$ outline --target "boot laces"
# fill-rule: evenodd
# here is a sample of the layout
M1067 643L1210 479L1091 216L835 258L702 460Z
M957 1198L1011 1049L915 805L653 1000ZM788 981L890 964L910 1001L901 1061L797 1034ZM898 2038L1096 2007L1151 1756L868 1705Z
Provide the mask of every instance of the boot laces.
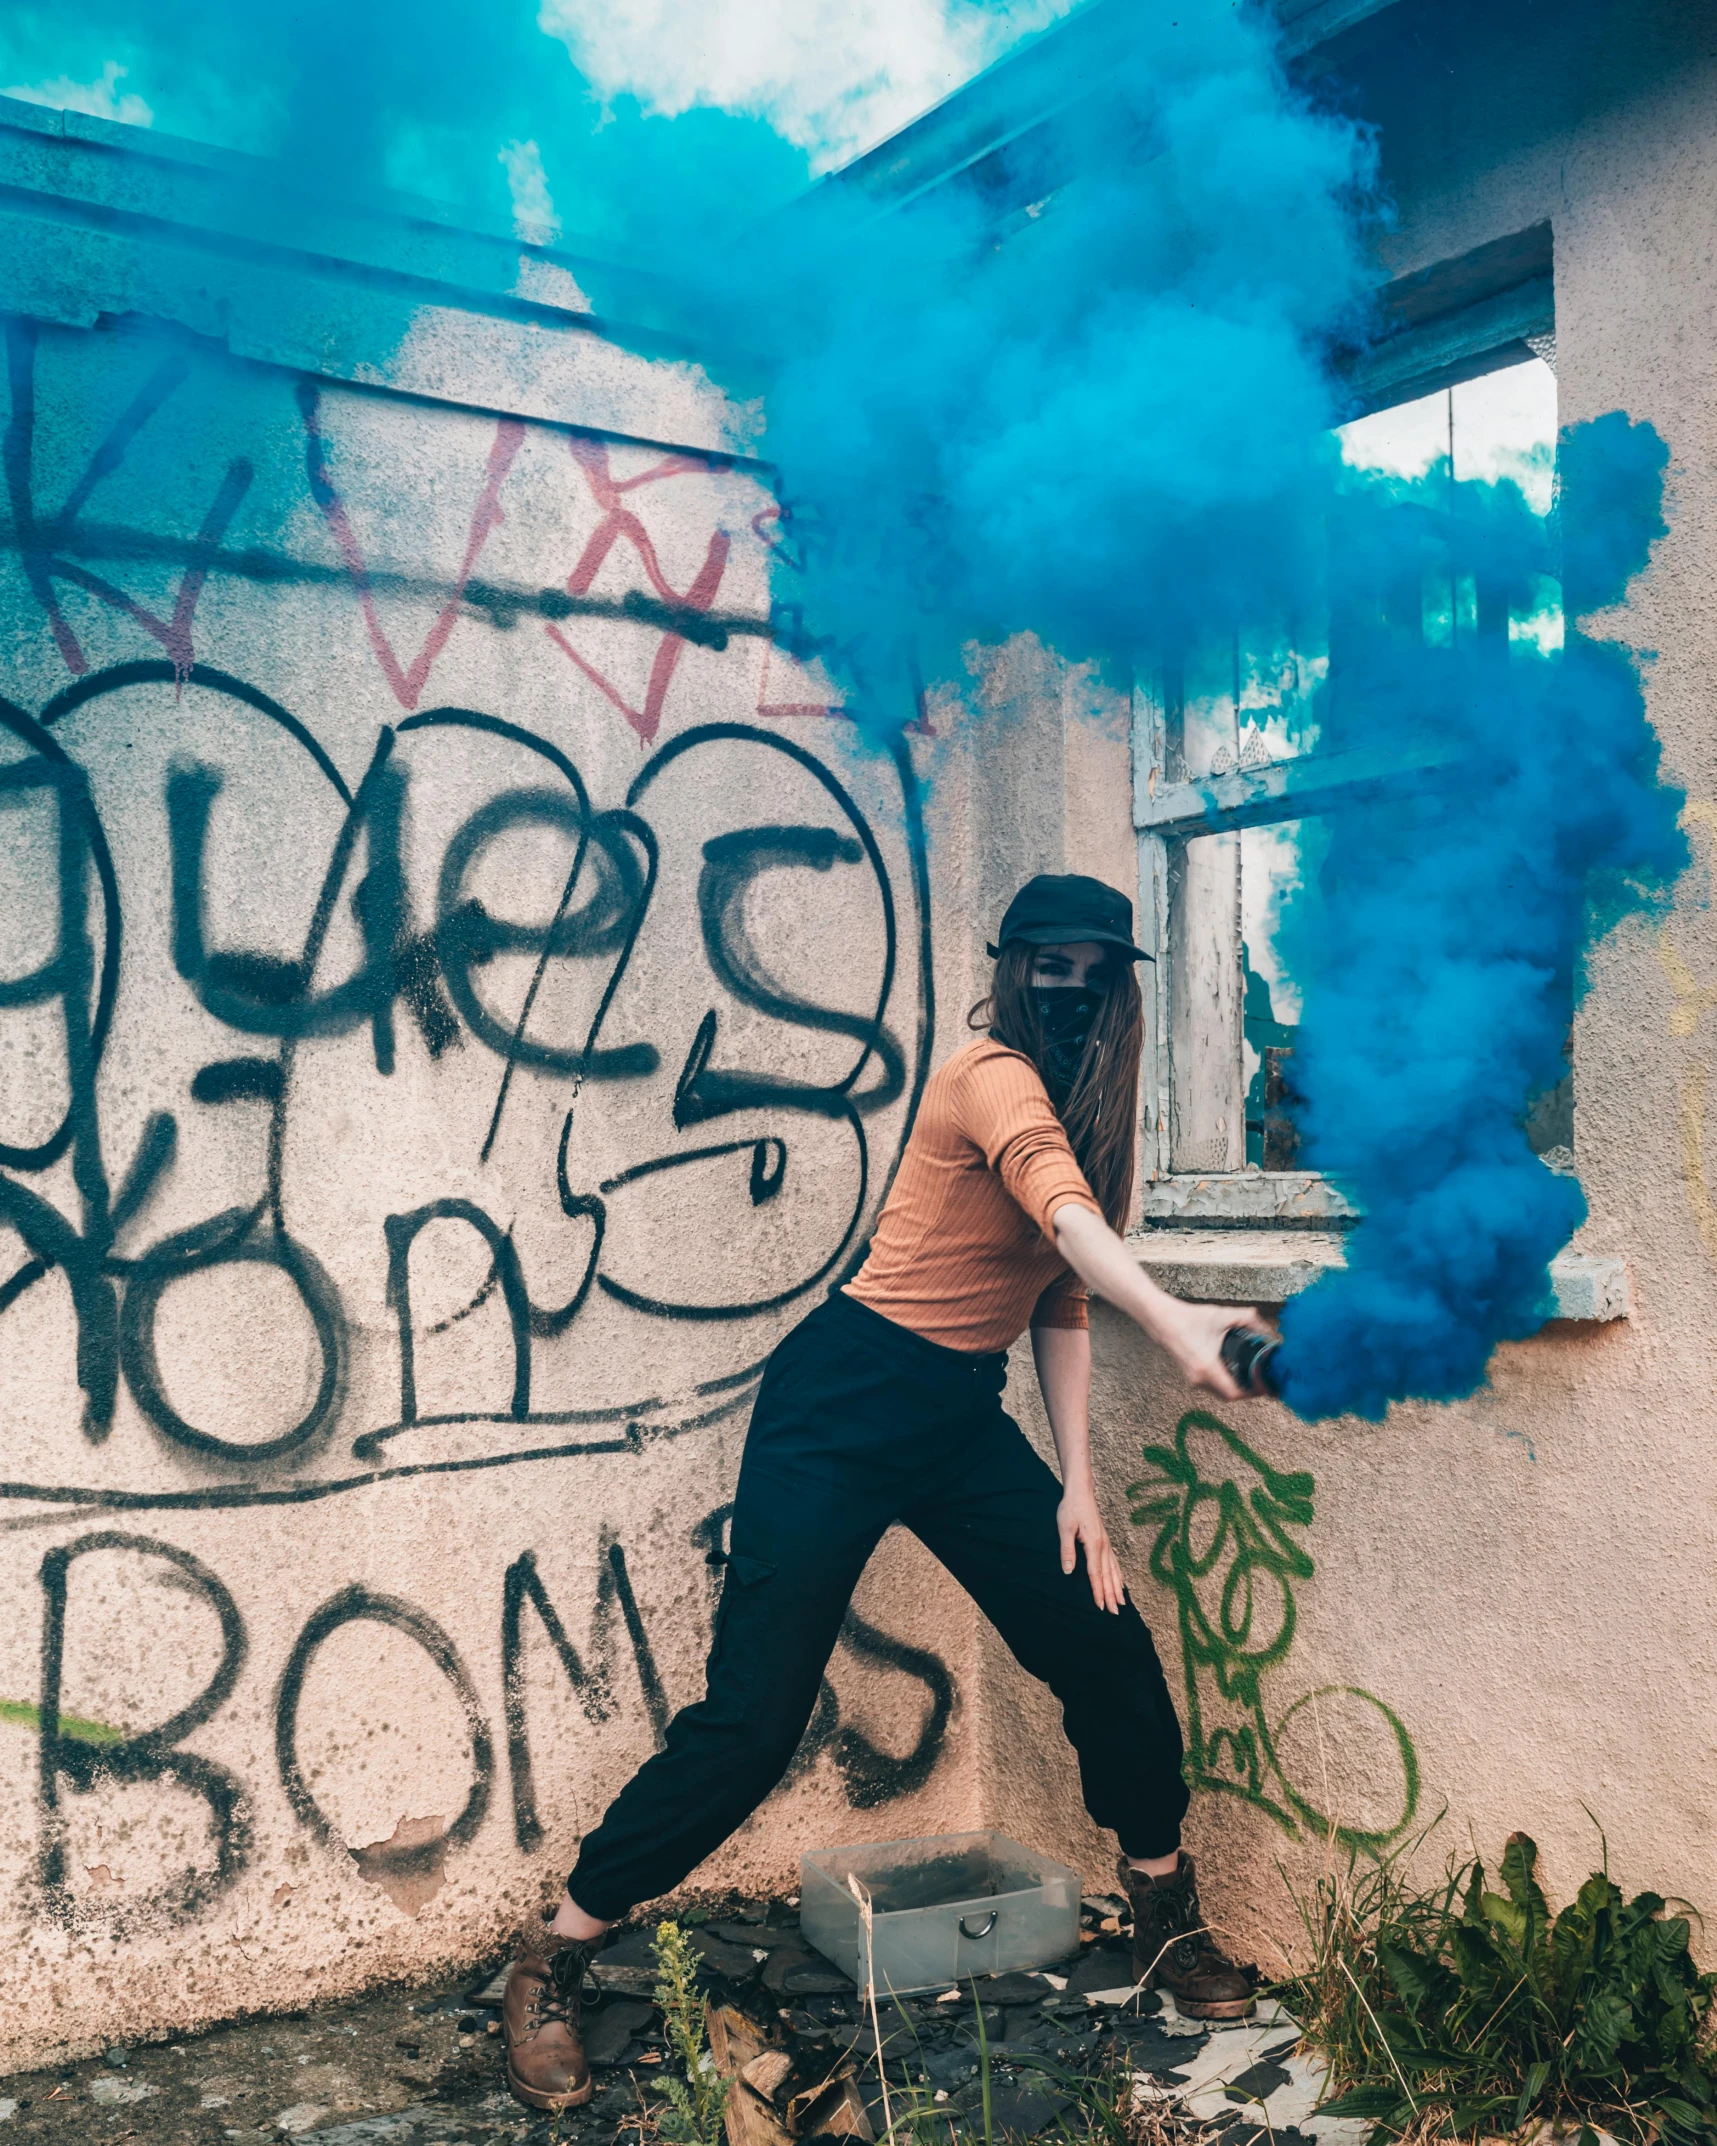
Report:
M1166 1959L1177 1973L1188 1974L1206 1965L1227 1967L1228 1961L1202 1924L1201 1906L1195 1889L1190 1886L1166 1886L1156 1891L1149 1903L1162 1938L1167 1940Z
M583 1947L562 1948L551 1957L549 1979L540 1987L538 2009L540 2018L576 2025L589 1956Z

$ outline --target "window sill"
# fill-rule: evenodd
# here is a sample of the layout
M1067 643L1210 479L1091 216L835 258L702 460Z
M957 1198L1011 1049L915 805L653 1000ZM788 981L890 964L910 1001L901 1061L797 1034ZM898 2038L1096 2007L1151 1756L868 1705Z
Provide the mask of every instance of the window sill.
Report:
M1357 1212L1332 1180L1311 1171L1270 1172L1249 1168L1239 1172L1185 1173L1151 1179L1144 1184L1141 1217L1147 1224L1216 1222L1245 1224L1338 1222L1357 1219Z
M1346 1264L1342 1232L1254 1228L1186 1229L1158 1227L1134 1234L1128 1240L1141 1265L1161 1287L1182 1298L1217 1302L1279 1304L1311 1285L1322 1273ZM1621 1256L1566 1250L1550 1266L1554 1303L1552 1318L1600 1324L1627 1318L1631 1308L1627 1269Z

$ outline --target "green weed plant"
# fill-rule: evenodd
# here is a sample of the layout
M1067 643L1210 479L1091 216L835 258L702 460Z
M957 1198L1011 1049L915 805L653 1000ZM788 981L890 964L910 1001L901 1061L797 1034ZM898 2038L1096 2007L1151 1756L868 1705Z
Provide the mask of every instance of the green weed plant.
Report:
M1537 1847L1518 1831L1507 1842L1500 1866L1501 1891L1491 1890L1482 1862L1451 1863L1441 1884L1420 1888L1402 1875L1402 1856L1358 1858L1296 1899L1310 1941L1311 1965L1278 1992L1328 2059L1337 2093L1323 2105L1327 2113L1371 2120L1374 2139L1467 2138L1553 2127L1593 2146L1600 2128L1636 2146L1717 2146L1717 2067L1712 2048L1712 2001L1717 1975L1699 1971L1689 1952L1690 1922L1650 1891L1627 1900L1604 1869L1589 1876L1571 1903L1553 1918L1536 1877Z
M657 2118L657 2129L674 2146L722 2146L724 2117L731 2083L719 2075L707 2043L705 1999L697 1981L699 1957L680 1925L668 1920L658 1927L653 1943L656 1968L655 2001L662 2013L670 2052L684 2076L665 2066L661 2085L669 2107Z

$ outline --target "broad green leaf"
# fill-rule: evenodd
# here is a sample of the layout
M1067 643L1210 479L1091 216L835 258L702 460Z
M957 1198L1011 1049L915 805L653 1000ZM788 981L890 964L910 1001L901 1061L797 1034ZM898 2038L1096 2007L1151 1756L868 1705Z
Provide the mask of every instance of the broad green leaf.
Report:
M1507 1971L1505 1962L1499 1957L1494 1940L1483 1926L1477 1927L1464 1923L1451 1926L1449 1936L1454 1965L1461 1981L1469 1991L1487 1998L1494 1997Z
M1449 1971L1436 1959L1424 1957L1402 1946L1380 1940L1377 1947L1378 1958L1398 1996L1410 2007L1432 2006L1440 2008L1452 1993Z
M1523 2082L1514 2113L1514 2128L1519 2129L1531 2114L1551 2075L1552 2065L1548 2059L1542 2059L1530 2066Z
M1413 2113L1401 2094L1399 2086L1363 2085L1351 2089L1332 2100L1322 2103L1316 2113L1395 2123L1405 2122Z
M1495 2129L1494 2124L1486 2124L1486 2119L1502 2115L1511 2106L1506 2095L1480 2094L1451 2103L1448 2129L1460 2137L1477 2129Z
M1493 1893L1487 1893L1482 1896L1481 1909L1485 1921L1502 1930L1517 1948L1524 1949L1528 1928L1528 1910L1513 1899Z
M1501 1877L1511 1899L1542 1931L1549 1919L1547 1904L1534 1876L1538 1852L1535 1842L1522 1831L1510 1836L1505 1846L1501 1867Z
M1633 2023L1633 2011L1627 2000L1614 1990L1596 1989L1589 1996L1575 2030L1574 2049L1579 2060L1588 2067L1602 2070L1612 2064Z

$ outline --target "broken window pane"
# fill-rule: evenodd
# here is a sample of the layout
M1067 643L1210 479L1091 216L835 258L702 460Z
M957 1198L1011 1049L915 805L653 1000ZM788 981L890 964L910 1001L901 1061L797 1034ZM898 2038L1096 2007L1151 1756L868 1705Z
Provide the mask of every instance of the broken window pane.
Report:
M1340 522L1330 528L1330 582L1308 616L1253 623L1227 640L1188 650L1162 677L1161 771L1169 782L1222 779L1312 752L1341 750L1343 696L1371 691L1389 663L1373 661L1406 633L1430 647L1557 650L1563 641L1560 586L1549 573L1518 572L1504 585L1485 580L1461 557L1461 485L1509 479L1540 518L1552 510L1557 422L1556 382L1551 364L1537 356L1352 422L1337 433L1352 468L1426 481L1431 496L1403 504L1421 520L1426 539L1398 585L1378 588L1344 575ZM1290 892L1303 919L1328 868L1332 822L1313 818L1176 840L1168 854L1169 1169L1176 1175L1305 1168L1294 1123L1294 1069L1301 999L1282 946L1281 919ZM1534 1148L1556 1167L1572 1167L1572 1074L1528 1104L1525 1125Z
M1460 483L1512 481L1535 514L1548 517L1553 501L1557 409L1556 376L1543 358L1533 357L1430 395L1353 421L1338 431L1344 460L1352 467L1417 479L1442 477L1452 509ZM1530 642L1546 653L1562 646L1560 586L1547 574L1534 575L1524 584L1491 587L1464 569L1457 547L1446 540L1430 546L1417 592L1403 593L1390 624L1400 626L1416 608L1420 633L1429 646L1469 645L1476 637Z
M1294 1048L1301 1008L1299 995L1278 953L1277 932L1283 899L1301 883L1303 823L1289 822L1246 830L1241 837L1241 956L1243 991L1242 1040L1245 1093L1245 1163L1250 1167L1276 1171L1294 1168L1299 1142L1292 1117Z

